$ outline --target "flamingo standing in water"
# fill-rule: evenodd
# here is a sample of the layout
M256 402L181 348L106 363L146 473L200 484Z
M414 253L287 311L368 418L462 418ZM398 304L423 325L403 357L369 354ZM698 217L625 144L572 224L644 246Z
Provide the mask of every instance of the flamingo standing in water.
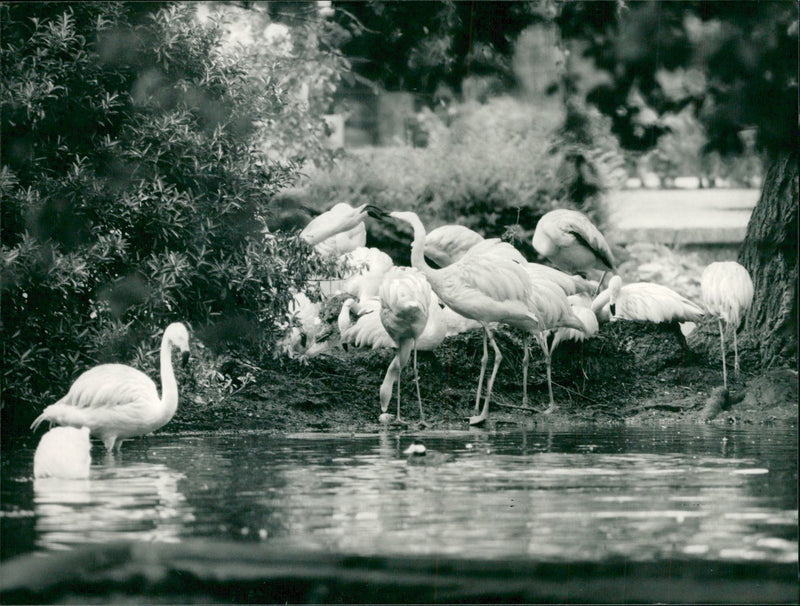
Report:
M178 388L173 369L171 355L174 347L181 352L183 365L189 358L189 332L182 323L172 323L165 329L160 350L162 397L159 398L155 383L144 373L130 366L119 364L103 364L87 370L76 379L65 396L45 409L32 423L31 429L35 430L43 421L76 427L88 427L93 435L101 439L109 452L119 452L123 439L147 434L161 427L171 420L176 411L178 403Z
M704 304L708 311L718 317L721 345L724 387L727 388L727 372L725 354L725 336L723 326L723 320L727 329L733 328L734 356L734 367L737 378L739 374L738 346L736 332L743 316L751 305L754 293L754 288L752 280L745 267L736 262L713 262L705 268L701 277L701 291Z
M424 257L426 235L424 225L414 212L396 211L387 215L412 225L414 236L411 248L411 265L424 274L434 291L444 303L463 316L480 322L484 328L484 348L476 404L480 401L483 381L488 360L488 342L495 352L494 364L486 389L484 404L480 414L469 418L471 425L483 423L487 419L492 389L502 357L489 324L500 322L531 332L539 331L539 319L532 309L531 282L527 273L522 265L500 254L493 253L490 241L476 245L457 261L441 269L434 269L427 264ZM380 209L371 206L370 211L383 219L387 214Z
M547 258L557 267L567 272L575 273L584 272L591 269L599 269L603 271L598 287L602 284L606 272L615 270L615 261L610 248L604 236L586 215L578 211L567 209L557 209L544 214L537 223L532 240L533 247L541 255Z
M400 412L400 376L413 350L414 358L414 378L420 411L421 424L426 425L421 399L418 374L416 341L422 334L428 322L429 305L431 300L431 288L423 274L413 268L403 267L393 267L386 275L380 287L379 296L381 306L379 315L382 325L397 346L397 353L390 365L380 389L380 401L382 413L386 414L395 381L397 382L397 413L396 422L402 423Z

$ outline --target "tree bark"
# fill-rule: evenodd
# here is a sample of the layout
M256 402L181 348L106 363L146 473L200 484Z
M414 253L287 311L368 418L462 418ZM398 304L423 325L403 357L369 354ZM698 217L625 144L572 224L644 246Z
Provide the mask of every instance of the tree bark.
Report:
M761 195L748 224L746 235L739 257L740 263L749 271L754 283L754 300L744 322L745 336L750 338L757 349L763 369L786 363L797 365L798 341L798 311L797 307L798 289L798 156L796 151L775 157L767 169Z

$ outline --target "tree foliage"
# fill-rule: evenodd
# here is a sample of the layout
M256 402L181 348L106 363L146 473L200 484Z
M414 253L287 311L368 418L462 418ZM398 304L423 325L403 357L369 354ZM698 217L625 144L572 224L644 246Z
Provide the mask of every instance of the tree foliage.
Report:
M625 147L644 150L655 145L657 138L667 130L657 117L691 106L704 124L709 136L709 148L729 153L741 152L744 144L738 133L748 128L757 128L759 146L772 151L794 149L797 142L797 120L798 10L796 2L777 1L765 2L585 2L565 3L557 19L563 38L580 43L574 49L590 58L606 77L584 91L590 100L614 120L614 130Z
M541 11L542 2L468 2L445 0L426 2L393 2L371 0L367 2L334 2L335 19L348 34L341 49L350 59L357 73L384 86L387 90L408 90L424 94L433 94L439 84L445 84L455 90L459 89L464 78L470 75L492 75L500 79L508 89L515 83L511 60L515 39L529 24L547 19Z
M205 342L220 349L230 346L259 357L270 347L276 319L284 316L292 293L316 267L317 259L297 237L263 235L269 203L275 192L293 182L307 154L283 153L280 159L268 158L258 146L274 123L289 116L295 120L298 137L315 136L301 131L309 124L308 107L293 104L270 74L250 72L235 55L220 52L220 30L214 23L200 24L194 17L194 4L144 5L118 2L84 3L6 3L2 5L3 39L0 47L2 120L2 248L3 415L29 416L33 411L18 404L48 402L62 393L79 372L97 362L133 360L138 367L151 368L161 330L172 320L188 321Z

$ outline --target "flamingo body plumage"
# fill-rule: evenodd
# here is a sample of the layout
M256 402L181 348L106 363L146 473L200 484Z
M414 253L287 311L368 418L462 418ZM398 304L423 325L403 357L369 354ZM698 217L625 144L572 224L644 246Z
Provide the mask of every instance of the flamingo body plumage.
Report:
M379 290L380 309L379 316L382 325L397 346L397 353L390 365L380 389L381 412L386 413L395 382L397 382L397 421L401 423L400 410L400 376L413 350L414 356L414 377L420 410L421 422L425 423L424 415L419 388L416 353L416 341L422 334L427 324L432 293L430 286L422 273L411 267L393 267L385 276Z
M172 365L171 354L174 347L182 353L184 363L189 354L189 332L182 323L172 323L166 329L162 338L160 357L162 392L161 399L152 379L140 370L121 364L103 364L87 370L76 379L65 396L45 409L32 423L31 429L35 430L44 420L54 424L89 428L92 435L102 440L107 449L118 451L123 439L147 434L163 426L172 419L178 407L178 389Z
M434 262L440 267L444 267L457 261L471 248L485 239L482 235L463 225L451 224L438 227L426 234L424 255Z
M90 428L86 427L79 428L68 426L52 428L42 436L34 454L33 466L35 478L83 479L89 477L91 458Z

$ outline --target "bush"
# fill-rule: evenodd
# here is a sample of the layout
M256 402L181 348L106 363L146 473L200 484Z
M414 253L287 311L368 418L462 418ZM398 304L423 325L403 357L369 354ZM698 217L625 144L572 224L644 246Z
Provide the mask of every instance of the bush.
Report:
M298 193L310 205L323 210L340 201L358 204L370 202L391 210L412 210L418 213L429 230L445 223L461 222L488 237L503 237L510 240L532 260L537 257L530 244L534 228L541 215L556 207L578 207L571 199L560 174L565 154L564 139L558 131L564 117L556 111L536 107L506 96L496 98L483 105L473 102L461 105L449 130L440 124L431 126L430 144L427 148L391 147L354 150L337 162L332 170L313 171ZM390 253L397 263L408 264L408 237L383 224L371 224L368 244L380 247ZM598 195L580 207L602 223L601 199ZM425 113L426 124L434 120L433 114Z
M292 115L298 128L315 123L304 108L291 103L275 83L242 67L236 56L220 52L218 27L194 20L192 3L169 5L147 15L138 3L101 3L47 4L5 3L1 8L5 35L0 49L3 153L0 186L3 202L1 259L2 263L3 421L26 423L40 407L63 395L73 379L90 365L110 361L133 361L146 371L154 370L161 333L169 321L186 320L205 343L219 352L232 348L258 360L269 352L277 319L284 317L293 289L303 287L306 277L319 271L321 262L297 236L264 236L268 205L275 192L294 182L304 158L290 153L275 161L258 151L258 142L269 136L270 118Z

